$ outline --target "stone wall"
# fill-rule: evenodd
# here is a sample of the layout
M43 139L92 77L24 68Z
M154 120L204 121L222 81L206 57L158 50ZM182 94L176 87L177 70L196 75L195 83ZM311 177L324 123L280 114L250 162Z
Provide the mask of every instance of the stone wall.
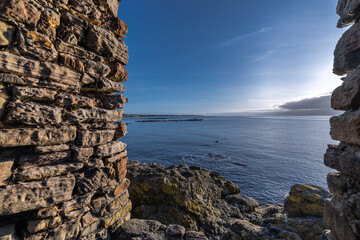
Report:
M351 26L342 36L337 45L334 54L334 73L343 77L341 86L335 89L332 95L331 102L332 109L346 111L342 115L331 118L330 122L331 126L330 134L333 139L341 142L337 145L329 145L324 157L324 161L325 165L338 171L334 173L330 173L327 178L330 192L334 195L332 199L325 200L325 213L324 222L325 226L331 230L326 233L328 239L349 240L360 239L360 109L360 22L358 21L360 17L360 2L356 0L339 0L337 8L337 12L340 17L337 27L341 28Z
M120 83L127 80L127 72L124 67L128 62L128 49L122 40L127 32L127 25L116 16L120 0L0 0L0 239L105 239L130 216L131 203L128 199L129 180L125 178L127 157L126 145L118 140L126 134L126 125L120 122L122 115L121 109L127 101L126 97L117 93L124 93L124 86Z

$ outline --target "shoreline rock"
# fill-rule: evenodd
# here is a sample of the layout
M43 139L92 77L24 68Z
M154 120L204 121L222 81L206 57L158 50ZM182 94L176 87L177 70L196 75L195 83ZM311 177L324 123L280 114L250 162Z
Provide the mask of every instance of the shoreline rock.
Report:
M278 239L321 240L324 228L322 222L323 208L307 208L307 211L302 211L304 206L295 204L291 205L291 210L301 211L301 216L287 217L292 214L285 213L283 204L263 204L252 198L240 194L240 188L235 184L222 178L219 173L198 167L189 167L185 165L175 165L167 167L154 163L148 164L130 160L127 165L128 172L127 177L132 182L129 188L130 198L133 204L132 219L118 229L116 235L118 239L208 239L221 240L244 239L255 240ZM297 197L301 203L312 200L312 204L324 205L325 198L331 195L324 190L310 185L295 185L290 194L289 198ZM177 236L167 236L167 229L172 227L183 230ZM291 193L298 189L296 196ZM310 195L312 189L316 194Z

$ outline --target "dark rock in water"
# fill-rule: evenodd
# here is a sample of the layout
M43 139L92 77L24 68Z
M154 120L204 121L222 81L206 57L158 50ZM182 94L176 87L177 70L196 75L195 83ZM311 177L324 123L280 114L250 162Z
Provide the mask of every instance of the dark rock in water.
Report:
M321 240L323 228L322 219L308 216L296 218L289 218L284 214L282 205L263 204L250 197L240 195L240 188L235 184L222 178L219 173L198 167L182 165L166 167L155 163L147 164L129 160L127 177L132 181L129 188L130 198L133 204L132 217L137 218L126 223L118 230L117 235L120 239L215 239L223 240L242 239L256 240L277 239ZM301 208L301 206L294 206L294 208ZM304 197L300 193L299 198Z

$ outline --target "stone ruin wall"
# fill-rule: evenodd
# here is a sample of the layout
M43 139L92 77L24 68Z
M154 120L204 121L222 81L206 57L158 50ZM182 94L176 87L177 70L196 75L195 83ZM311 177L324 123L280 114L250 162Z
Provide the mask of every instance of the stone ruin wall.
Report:
M127 100L125 96L116 93L124 93L124 86L120 83L127 80L127 72L124 67L128 62L128 49L122 40L127 32L127 25L116 16L120 0L0 0L0 239L105 239L125 221L130 218L131 203L128 199L129 180L125 178L127 157L126 145L118 140L126 134L126 124L118 122L122 117L122 109Z
M333 194L333 198L325 200L325 211L324 224L330 231L325 232L329 240L351 240L360 239L360 109L360 20L360 2L357 0L339 0L337 8L337 13L340 17L337 27L341 28L351 26L342 36L337 45L334 54L334 73L341 76L342 85L335 89L332 95L331 102L332 109L346 111L342 115L331 118L330 122L331 126L330 134L333 139L341 142L337 145L329 145L324 157L324 161L325 165L338 171L339 172L329 174L327 178L330 192Z

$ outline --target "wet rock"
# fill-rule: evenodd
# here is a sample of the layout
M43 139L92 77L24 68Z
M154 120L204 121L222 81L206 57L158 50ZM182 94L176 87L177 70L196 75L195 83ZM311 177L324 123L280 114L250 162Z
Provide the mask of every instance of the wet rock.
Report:
M48 179L43 181L35 182L24 183L13 185L9 185L5 188L0 190L0 214L3 215L12 214L25 211L32 210L39 208L48 207L49 202L54 204L68 200L72 198L72 192L75 184L75 180L74 176L67 176L65 177L56 177Z
M108 58L113 59L119 60L123 65L128 65L128 49L124 42L120 40L119 42L116 38L112 33L94 25L90 25L89 30L87 35L87 39L86 48L89 50Z
M293 217L302 217L307 216L322 217L324 213L324 203L325 199L332 196L325 190L319 187L311 185L294 185L291 189L289 197L285 199L284 206L284 211L287 212L288 216Z
M40 129L42 128L16 129L8 129L0 130L0 146L5 147L25 146L30 145L35 145L39 146L60 144L69 142L74 140L76 136L76 127L70 126L65 127L51 128L46 128Z
M23 168L16 174L15 179L20 182L25 181L36 180L45 179L45 178L57 176L62 175L76 171L82 168L83 168L83 163L67 163L65 164L59 164L50 166L34 167L25 167Z
M11 108L6 118L7 122L24 124L27 125L54 125L62 123L62 108L52 107L47 105L39 104L31 102L27 102L25 103L19 104Z
M126 146L127 145L121 142L112 142L114 143L109 143L95 148L95 155L101 157L111 156L111 155L122 152L125 150Z
M11 44L13 40L13 36L16 29L15 27L2 21L0 21L0 46L6 46Z
M115 130L96 130L92 131L81 131L78 136L77 142L79 146L83 146L85 147L101 145L109 142L113 140L114 136Z
M54 61L57 57L57 52L53 44L47 36L34 31L19 31L18 34L18 43L19 41L18 48L19 50L22 55L42 61Z
M85 122L109 122L120 121L122 118L122 111L114 111L103 109L94 109L90 110L86 109L80 109L76 111L68 114L66 118L71 121L76 122L82 123Z

